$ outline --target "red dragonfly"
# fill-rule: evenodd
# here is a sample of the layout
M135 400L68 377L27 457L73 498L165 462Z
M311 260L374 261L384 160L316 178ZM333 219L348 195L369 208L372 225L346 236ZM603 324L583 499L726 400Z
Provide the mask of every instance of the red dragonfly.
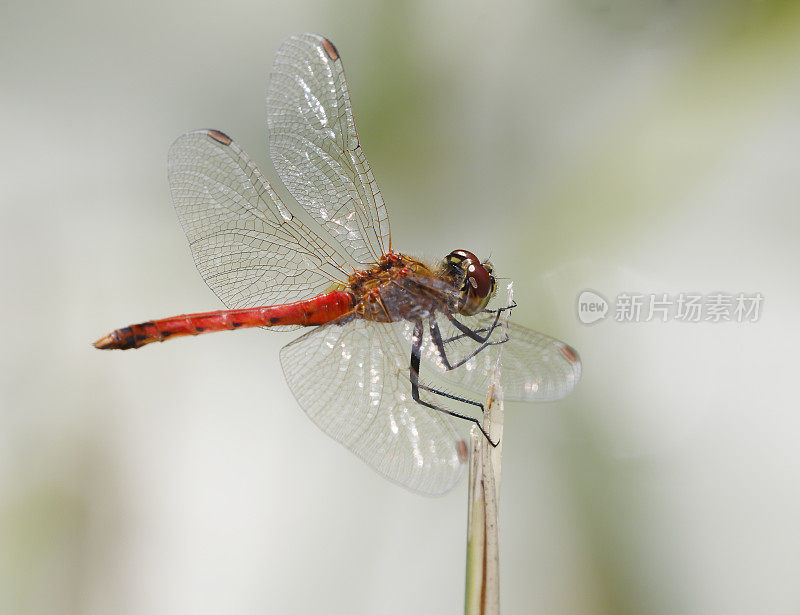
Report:
M577 351L558 340L517 325L501 326L500 315L514 305L491 306L497 285L491 265L465 250L454 250L439 263L430 264L392 250L387 209L358 139L340 54L328 39L310 33L287 38L274 59L267 100L270 153L280 178L304 211L283 202L237 143L219 130L198 130L179 137L169 150L168 165L172 198L201 276L228 309L159 319L118 329L95 342L98 349L130 349L183 336L252 327L265 327L285 331L305 326L312 329L280 350L280 360L291 391L313 422L384 476L417 492L440 495L453 487L463 472L468 449L455 424L476 423L487 438L480 421L465 411L483 412L483 405L469 396L469 391L485 394L499 347L503 344L501 383L506 400L553 401L568 394L580 378L581 366Z

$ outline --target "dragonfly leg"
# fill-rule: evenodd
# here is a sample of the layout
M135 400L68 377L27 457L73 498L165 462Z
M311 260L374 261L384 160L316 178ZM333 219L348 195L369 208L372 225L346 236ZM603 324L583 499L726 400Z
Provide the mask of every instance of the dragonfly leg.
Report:
M490 327L477 330L473 330L457 320L452 314L446 314L449 321L465 336L477 342L482 343L487 342L493 332L499 325L500 310L498 310L493 323ZM484 330L488 331L485 336L481 336L479 332Z
M477 407L484 413L484 407L482 403L453 395L427 386L419 382L419 374L421 358L421 346L423 331L423 324L420 319L415 325L410 364L410 376L412 388L412 398L421 405L448 415L474 423L492 447L497 447L500 442L493 442L479 420L473 417L463 415L426 401L422 399L419 393L420 389L432 393L457 401L469 404Z
M494 310L486 309L483 310L484 313L492 313L501 312L513 309L519 304L515 303L517 302L512 300L512 302L508 305Z
M485 327L478 329L471 329L456 319L451 313L446 316L458 330L462 332L461 334L450 338L444 341L445 344L467 337L481 343L488 341L495 328L499 327L499 318L503 311L510 310L517 306L515 301L508 305L494 310L484 310L484 313L495 314L495 318L493 324L489 327ZM485 336L478 335L483 332L487 332Z
M457 368L464 364L475 356L487 347L507 342L509 339L507 335L504 339L491 342L487 341L490 337L491 333L484 338L483 343L465 357L458 361L451 364L447 356L445 345L440 332L438 324L434 316L429 321L429 326L432 340L438 351L447 370L452 370Z
M443 341L444 344L449 344L455 341L461 340L470 336L464 333L460 333L444 340ZM474 333L481 333L489 331L491 335L492 330L500 325L499 324L492 327L484 327L476 329L470 330ZM470 337L471 340L475 338Z

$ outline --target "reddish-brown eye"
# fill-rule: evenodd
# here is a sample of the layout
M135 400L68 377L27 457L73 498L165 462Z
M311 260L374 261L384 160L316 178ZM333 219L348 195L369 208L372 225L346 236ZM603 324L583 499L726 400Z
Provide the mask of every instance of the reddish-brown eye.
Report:
M455 280L463 280L460 290L461 298L458 310L463 315L473 315L484 309L490 300L495 290L495 280L492 275L492 269L489 263L484 264L472 253L465 250L455 250L445 258L444 263Z
M474 261L467 267L467 279L474 293L480 298L484 298L488 296L492 289L492 284L490 275L483 265L478 262Z
M472 253L468 251L464 250L456 250L450 253L449 257L460 257L461 260L465 260L470 262L475 263L479 262L478 258Z

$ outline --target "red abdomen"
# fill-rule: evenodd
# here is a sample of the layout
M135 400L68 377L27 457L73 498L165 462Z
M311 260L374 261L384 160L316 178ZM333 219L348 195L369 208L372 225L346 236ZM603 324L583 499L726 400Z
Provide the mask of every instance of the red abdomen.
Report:
M318 325L327 323L350 312L354 305L354 297L347 291L334 291L314 298L289 304L210 312L177 316L133 325L116 330L95 342L94 347L101 349L126 349L137 348L153 342L159 342L176 337L249 327L265 327L285 325Z

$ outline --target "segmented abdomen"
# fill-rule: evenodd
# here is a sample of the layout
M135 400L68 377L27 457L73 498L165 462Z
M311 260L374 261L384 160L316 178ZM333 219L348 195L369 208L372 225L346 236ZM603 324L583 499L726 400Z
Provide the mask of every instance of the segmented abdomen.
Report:
M101 349L126 349L137 348L153 342L159 342L178 337L219 331L253 327L265 327L285 325L318 325L327 323L352 311L354 304L354 297L346 291L335 291L314 298L289 304L181 315L128 326L114 331L95 342L95 347Z

